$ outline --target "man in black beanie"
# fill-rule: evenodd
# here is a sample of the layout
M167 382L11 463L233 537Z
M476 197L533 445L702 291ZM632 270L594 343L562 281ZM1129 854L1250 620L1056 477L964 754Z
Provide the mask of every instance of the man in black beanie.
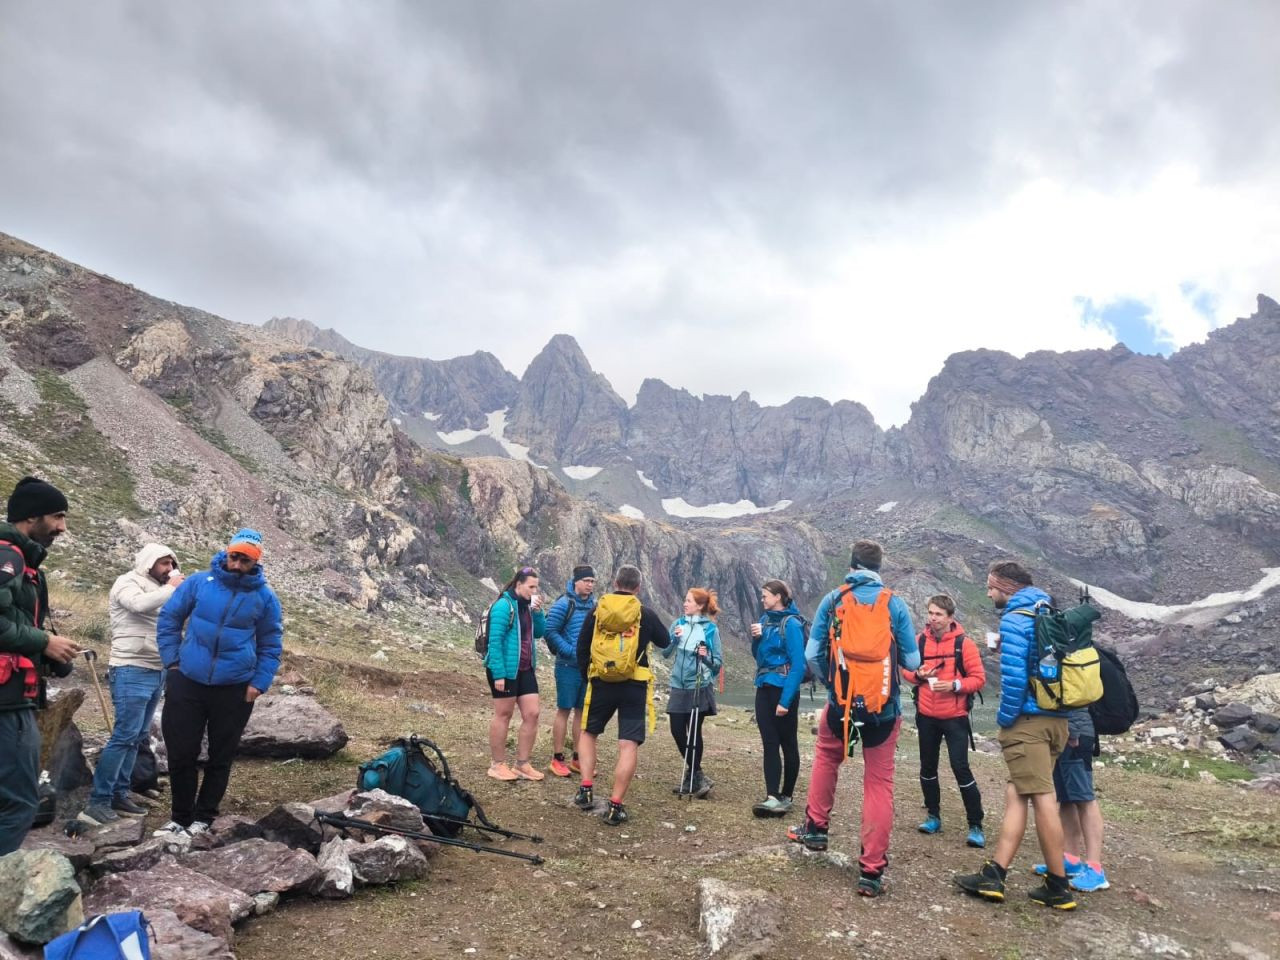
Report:
M20 847L38 808L40 738L34 715L41 701L41 660L68 666L80 652L79 646L73 641L44 629L48 612L48 591L44 572L40 568L49 546L66 530L67 499L55 486L37 478L25 476L16 486L7 503L7 522L0 524L0 857Z

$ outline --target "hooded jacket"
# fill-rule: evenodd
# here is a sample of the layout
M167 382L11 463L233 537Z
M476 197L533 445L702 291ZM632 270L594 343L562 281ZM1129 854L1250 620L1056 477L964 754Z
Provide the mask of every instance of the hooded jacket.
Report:
M835 607L840 599L842 588L837 588L824 597L815 614L805 652L806 658L815 675L821 678L828 689L828 703L835 705L835 694L828 667L829 657L829 633ZM896 647L897 667L914 671L920 664L920 655L915 640L915 632L907 605L899 596L893 595L888 604L892 632ZM851 586L859 603L872 604L884 588L880 575L875 571L859 568L846 575L845 583ZM894 670L892 681L891 697L876 718L881 721L894 719L900 712L898 671Z
M518 675L521 652L519 602L510 589L502 593L489 609L489 646L484 663L495 679L516 680ZM546 619L542 609L531 610L532 641L544 636L546 631ZM531 641L531 666L536 672L537 660L537 644Z
M584 598L577 595L574 586L574 581L570 580L566 585L565 594L555 600L546 614L546 643L560 665L577 668L577 643L581 628L588 615L595 610L597 599L593 593ZM574 607L570 613L570 602Z
M268 586L260 563L244 574L229 572L225 566L226 550L215 555L209 569L189 576L164 606L159 615L156 638L164 668L178 667L186 677L204 685L224 685L246 683L265 693L278 669L282 648L282 613L278 598Z
M805 673L805 650L806 640L798 609L792 601L785 609L764 612L760 619L761 636L752 640L752 652L757 664L755 687L770 685L782 688L780 704L790 709L800 689ZM785 637L781 631L785 619Z
M1004 728L1012 726L1020 716L1041 714L1065 717L1065 713L1045 710L1039 707L1029 681L1031 658L1036 648L1034 638L1034 617L1027 615L1039 601L1050 602L1049 594L1033 586L1026 586L1010 597L1000 620L1001 649L1000 656L1001 691L996 720L999 727Z
M133 569L117 578L109 593L109 612L112 636L109 664L113 666L130 666L158 670L163 668L156 640L157 623L161 609L177 590L175 586L157 583L148 573L158 561L166 557L177 558L171 549L162 544L148 542L136 555Z
M673 622L669 631L671 642L662 652L665 659L675 656L670 678L670 687L674 689L693 689L710 686L715 680L722 664L722 649L717 626L709 617L699 614L691 616L682 616ZM701 644L707 645L707 655L699 664L696 654L697 647ZM682 635L677 636L678 627Z
M967 699L985 686L985 672L980 653L975 643L965 635L962 627L952 620L943 636L937 639L927 627L917 638L921 659L921 668L934 670L939 684L934 690L929 687L927 679L918 677L916 670L903 670L903 678L918 688L917 713L935 719L951 719L967 716ZM962 638L961 654L963 673L956 667L956 638ZM959 691L955 689L955 681L959 681Z

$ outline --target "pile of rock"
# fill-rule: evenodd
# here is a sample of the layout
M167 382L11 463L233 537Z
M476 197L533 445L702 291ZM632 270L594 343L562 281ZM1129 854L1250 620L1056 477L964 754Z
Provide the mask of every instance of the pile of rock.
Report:
M333 813L429 835L418 808L408 800L377 790L365 793L348 792L310 804L286 803L256 821L232 815L218 818L208 833L192 838L145 837L142 820L123 819L84 836L68 837L54 830L32 831L20 851L0 859L0 928L20 943L43 943L83 922L85 915L142 909L156 929L155 958L230 958L234 926L274 908L282 897L342 898L351 896L356 886L387 884L422 876L438 846L431 841L361 832L341 833L314 820L316 812ZM0 957L5 956L6 944L0 939Z
M1208 679L1189 685L1173 711L1134 728L1133 736L1136 743L1147 743L1181 749L1201 749L1220 754L1229 753L1257 760L1259 752L1280 755L1280 672L1253 677L1244 683L1228 687Z

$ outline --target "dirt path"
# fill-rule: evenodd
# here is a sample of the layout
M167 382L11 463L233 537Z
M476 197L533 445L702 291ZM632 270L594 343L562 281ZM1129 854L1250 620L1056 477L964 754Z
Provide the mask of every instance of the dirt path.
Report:
M459 775L499 824L546 836L544 867L453 849L438 855L427 879L393 889L366 890L344 903L293 902L241 929L235 949L239 958L398 957L556 958L568 956L693 958L704 954L698 935L697 882L705 876L772 892L780 910L781 937L763 956L1000 958L1280 956L1280 850L1276 831L1280 800L1232 786L1175 780L1108 768L1098 770L1097 785L1107 824L1106 865L1113 889L1083 896L1081 909L1069 915L1048 911L1025 899L1037 853L1030 833L1011 875L1009 900L1001 907L970 900L951 887L951 873L976 867L982 855L963 846L963 812L954 786L944 796L945 834L921 836L914 737L905 730L899 746L897 806L886 897L871 901L853 895L856 873L784 841L788 822L753 820L749 806L761 790L759 741L745 712L734 708L707 724L706 768L718 785L710 801L678 800L671 793L681 762L663 723L642 750L640 772L627 801L633 821L615 829L569 805L574 783L562 780L504 785L486 779L482 739L488 715L481 682L460 670L439 672L398 688L382 681L330 677L320 691L355 736L343 755L321 764L239 763L225 812L261 813L282 799L311 799L352 785L355 763L381 750L380 738L410 730L439 740ZM831 832L832 853L856 856L861 763L845 766ZM988 806L988 832L999 823L1003 770L999 758L977 754L973 763ZM806 785L813 737L805 731L800 790ZM602 760L610 769L615 751L606 734ZM544 714L541 746L545 752L550 717Z

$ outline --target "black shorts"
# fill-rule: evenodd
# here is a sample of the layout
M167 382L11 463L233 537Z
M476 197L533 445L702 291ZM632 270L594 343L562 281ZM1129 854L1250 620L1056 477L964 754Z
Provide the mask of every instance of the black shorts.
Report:
M631 680L615 683L591 679L585 731L596 736L600 735L616 711L618 715L618 739L643 744L647 729L648 693L648 683Z
M495 678L490 670L486 667L486 676L493 699L513 698L533 694L538 694L539 690L535 671L531 668L519 671L514 681L508 680L503 691L499 692L494 685Z

